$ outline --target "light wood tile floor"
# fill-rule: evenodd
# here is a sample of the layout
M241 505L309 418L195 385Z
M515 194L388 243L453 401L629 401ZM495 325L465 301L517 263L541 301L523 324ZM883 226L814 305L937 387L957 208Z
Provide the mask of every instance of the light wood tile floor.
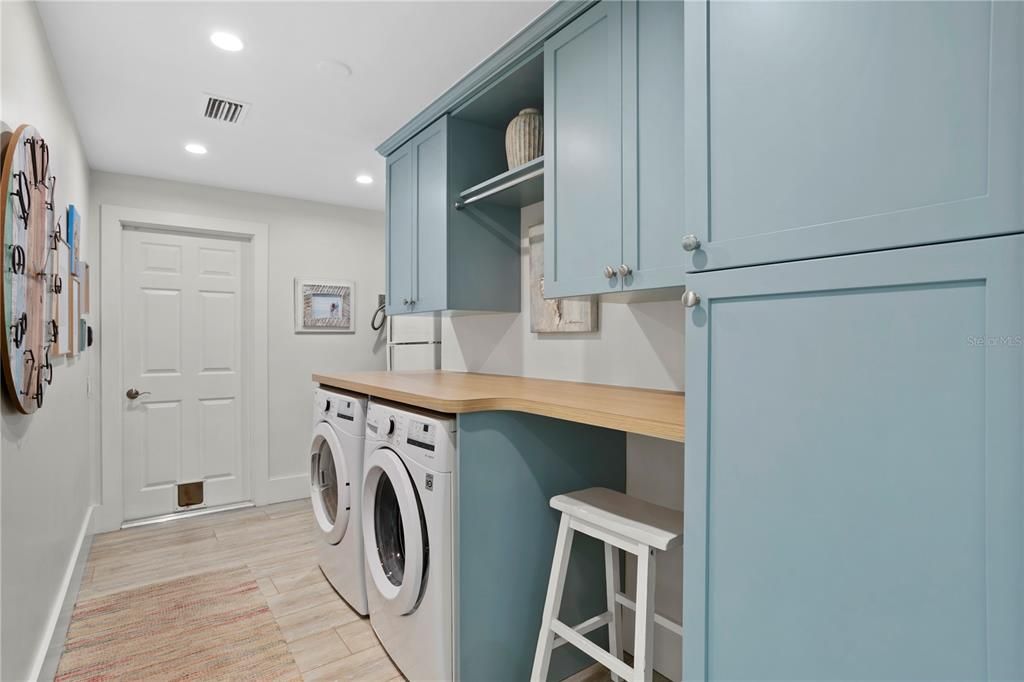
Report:
M320 572L315 554L313 517L308 499L269 506L220 513L95 535L78 597L82 600L198 573L244 565L253 573L305 680L354 680L383 681L404 679L384 652L365 618L361 618L340 599Z
M379 681L404 680L379 643L366 618L360 617L336 594L319 569L315 549L314 521L308 499L274 505L224 512L95 535L77 599L81 600L199 573L245 565L253 574L305 680L344 680ZM611 678L606 670L597 664L570 678L571 682L602 682Z

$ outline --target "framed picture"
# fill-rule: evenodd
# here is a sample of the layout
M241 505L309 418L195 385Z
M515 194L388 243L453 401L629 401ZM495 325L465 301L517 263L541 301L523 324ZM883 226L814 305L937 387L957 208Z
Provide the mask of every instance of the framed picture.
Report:
M528 229L529 251L530 329L532 333L586 333L598 331L598 304L596 296L586 296L552 299L544 299L544 225L536 225Z
M70 295L68 298L69 305L67 330L65 336L67 344L68 354L77 356L79 353L79 321L81 317L80 309L81 301L80 281L77 277L72 276L68 284L70 284Z
M354 322L354 283L347 281L328 280L309 278L295 278L295 333L350 333L355 331Z
M90 267L88 263L82 262L81 266L82 274L82 313L85 314L90 312Z
M69 251L68 244L62 240L58 240L56 247L54 268L54 288L59 290L54 292L54 308L53 317L58 323L58 341L56 349L53 355L66 355L70 353L69 337L70 313L71 285Z
M77 210L74 205L69 205L67 211L67 241L70 251L70 269L72 274L76 276L80 274L80 254L81 232L81 215Z

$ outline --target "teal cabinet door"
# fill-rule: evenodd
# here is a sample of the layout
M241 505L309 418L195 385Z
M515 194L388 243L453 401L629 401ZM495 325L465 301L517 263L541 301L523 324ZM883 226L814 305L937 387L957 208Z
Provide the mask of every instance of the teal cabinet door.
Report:
M621 133L622 83L621 71L622 4L604 0L593 7L547 41L544 49L545 201L544 288L546 297L556 297L617 291L622 287L617 267L622 263L622 174Z
M1020 192L1022 136L1021 88L1024 65L1024 5L1017 2L736 2L686 3L685 79L686 179L683 209L688 230L702 245L688 256L691 271L858 252L1021 231L1023 227Z
M386 311L390 316L410 311L409 302L413 296L412 276L413 266L415 185L412 144L408 143L388 156L386 164L386 267L387 276Z
M644 1L622 3L623 21L623 211L622 228L623 262L631 273L623 278L623 289L633 290L683 285L689 259L679 245L686 231L681 201L684 183L684 76L686 65L684 46L684 2Z
M685 468L684 669L691 680L803 679L1024 679L1024 466L1022 462L1022 310L1024 306L1024 236L1012 236L690 275L687 285L702 299L686 318L687 444Z
M447 118L442 118L417 135L411 142L415 160L415 182L416 186L413 291L411 310L415 312L439 311L447 308L447 245L448 241L447 132Z

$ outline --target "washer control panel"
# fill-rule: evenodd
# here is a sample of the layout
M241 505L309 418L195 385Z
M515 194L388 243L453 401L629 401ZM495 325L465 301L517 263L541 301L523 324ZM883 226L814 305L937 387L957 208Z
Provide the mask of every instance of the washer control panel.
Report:
M437 434L437 428L435 424L425 421L414 419L410 419L408 432L406 436L406 444L422 448L431 452L435 452L435 446Z
M386 442L394 449L403 455L415 458L425 465L438 471L450 471L455 451L455 422L453 418L417 411L413 408L405 409L387 404L376 403L371 400L369 405L367 419L367 437Z

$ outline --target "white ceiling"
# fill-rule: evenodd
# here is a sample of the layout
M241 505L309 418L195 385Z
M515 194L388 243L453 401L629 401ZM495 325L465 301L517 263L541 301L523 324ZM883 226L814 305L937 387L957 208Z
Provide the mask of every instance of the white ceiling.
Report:
M384 162L373 149L550 5L550 0L524 2L45 2L38 5L91 167L95 169L377 209L384 205ZM251 110L241 125L233 126L202 119L203 92L250 102ZM245 43L244 51L229 54L214 47L208 38L215 29L237 33ZM342 61L353 69L351 77L317 66L326 60ZM182 147L193 140L207 145L206 156L189 155ZM369 186L355 184L354 178L364 172L376 180Z

